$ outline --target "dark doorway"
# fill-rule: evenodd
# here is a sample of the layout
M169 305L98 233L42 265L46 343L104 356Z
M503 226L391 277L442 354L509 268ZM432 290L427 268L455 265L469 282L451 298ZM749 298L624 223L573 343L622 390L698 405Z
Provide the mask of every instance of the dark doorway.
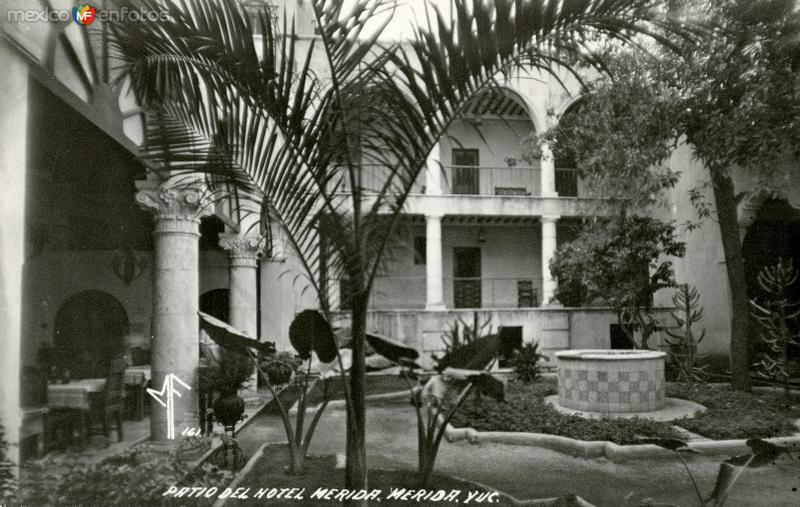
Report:
M454 304L455 308L481 308L481 253L480 248L474 247L458 247L454 249Z
M635 347L629 336L623 329L621 325L616 323L610 325L610 341L611 349L634 349Z
M504 326L499 328L499 335L501 351L501 355L500 366L503 367L507 366L507 362L511 357L515 351L521 349L523 342L523 330L522 326Z
M453 182L452 189L454 194L479 194L480 181L479 168L479 150L475 149L452 149L453 173Z
M765 301L771 296L761 288L757 280L758 274L764 267L773 266L781 259L785 261L791 260L796 269L800 269L800 212L789 204L785 199L779 200L768 200L760 208L753 223L748 229L742 244L745 272L747 283L748 299ZM766 350L766 346L758 337L761 331L759 325L751 319L749 331L752 355ZM788 288L787 293L788 300L794 302L800 300L800 280ZM790 355L796 359L800 358L800 347L790 347ZM797 322L794 322L792 331L797 332Z
M88 290L73 295L64 302L56 315L55 326L54 345L56 352L56 359L61 361L60 366L69 370L71 378L98 378L105 377L111 360L124 357L125 338L129 331L128 317L123 305L111 295L102 291Z
M229 323L229 307L230 293L228 288L210 290L204 293L200 296L199 305L200 311L212 316L224 322Z

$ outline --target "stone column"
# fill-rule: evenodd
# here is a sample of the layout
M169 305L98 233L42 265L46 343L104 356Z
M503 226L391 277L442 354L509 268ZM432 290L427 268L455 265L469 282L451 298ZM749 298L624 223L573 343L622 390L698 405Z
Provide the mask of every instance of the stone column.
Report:
M155 390L160 391L168 374L172 374L192 388L187 389L177 382L173 383L179 395L173 395L174 434L179 436L185 427L199 427L198 404L199 325L197 313L199 309L199 284L198 275L199 257L198 246L200 218L213 211L199 184L175 185L166 184L142 188L136 195L136 201L139 206L155 214L154 246L152 330L153 340L151 348L152 385ZM169 422L167 409L154 401L150 422L152 441L168 441ZM165 393L161 397L165 403L169 393Z
M234 327L253 338L258 339L258 320L257 269L258 259L262 253L264 244L263 237L254 235L241 235L232 233L220 235L220 246L229 252L230 260L229 285L230 298L229 303L230 324ZM245 399L257 397L257 372L254 371L249 383L242 394Z
M444 309L443 295L442 241L441 234L441 216L429 215L426 218L426 309Z
M442 176L441 155L441 147L440 143L436 143L436 144L430 153L427 160L426 179L426 188L425 193L429 195L442 195L442 189L441 182Z
M541 243L542 263L542 296L541 305L545 306L549 305L555 293L557 283L550 271L550 262L557 250L557 235L556 228L557 222L560 217L556 215L545 215L541 217L541 233L542 239Z
M545 142L541 146L541 151L542 153L540 165L541 169L541 189L540 193L542 197L553 197L558 196L555 186L555 164L553 154L549 144Z

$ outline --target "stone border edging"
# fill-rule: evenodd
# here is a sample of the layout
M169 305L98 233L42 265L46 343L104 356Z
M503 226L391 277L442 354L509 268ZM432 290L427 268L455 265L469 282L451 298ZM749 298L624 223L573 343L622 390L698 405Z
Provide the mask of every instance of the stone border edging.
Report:
M448 424L445 430L445 437L449 443L467 439L471 444L492 443L538 447L552 450L577 457L590 458L604 457L615 463L619 463L632 459L672 457L675 453L652 444L619 445L609 441L585 441L557 435L525 432L481 432L471 428L456 428ZM687 447L704 455L733 454L743 454L750 451L745 439L728 440L689 442ZM800 447L800 436L766 438L768 442L789 447Z

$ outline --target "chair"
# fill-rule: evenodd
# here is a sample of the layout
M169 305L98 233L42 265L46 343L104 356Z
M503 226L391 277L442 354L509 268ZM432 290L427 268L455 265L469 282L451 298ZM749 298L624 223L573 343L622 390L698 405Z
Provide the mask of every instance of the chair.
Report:
M103 436L110 437L110 427L113 419L116 423L116 428L119 443L123 441L123 427L122 422L124 410L123 395L123 379L125 367L125 363L123 359L116 359L111 361L108 374L104 390L101 394L102 398L100 402L95 415L101 417Z

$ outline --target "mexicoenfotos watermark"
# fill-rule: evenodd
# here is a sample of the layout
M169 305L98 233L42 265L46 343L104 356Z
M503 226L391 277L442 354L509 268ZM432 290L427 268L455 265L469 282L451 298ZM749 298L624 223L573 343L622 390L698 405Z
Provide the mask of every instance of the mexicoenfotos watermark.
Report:
M71 20L80 26L88 26L95 21L106 22L150 22L163 21L167 16L166 12L149 10L142 8L136 9L125 7L99 10L87 3L68 9L52 9L48 8L28 9L10 9L7 13L7 22L12 23L58 22L67 22Z

